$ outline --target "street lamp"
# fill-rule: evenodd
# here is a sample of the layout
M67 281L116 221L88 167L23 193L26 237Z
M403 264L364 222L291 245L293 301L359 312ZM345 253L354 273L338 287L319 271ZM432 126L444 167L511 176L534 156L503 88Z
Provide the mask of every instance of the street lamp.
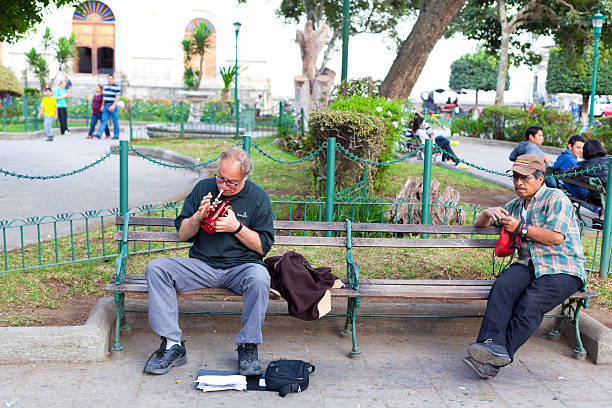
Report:
M233 25L234 27L236 39L236 43L235 66L235 74L234 83L235 87L234 92L234 108L236 120L236 124L235 137L237 140L239 137L239 112L238 89L238 61L237 54L238 34L241 27L241 23L236 21Z
M606 17L599 12L591 17L595 36L594 46L593 67L592 79L591 92L591 100L589 116L589 128L593 127L593 119L595 98L596 86L597 67L598 51L598 44L602 29Z

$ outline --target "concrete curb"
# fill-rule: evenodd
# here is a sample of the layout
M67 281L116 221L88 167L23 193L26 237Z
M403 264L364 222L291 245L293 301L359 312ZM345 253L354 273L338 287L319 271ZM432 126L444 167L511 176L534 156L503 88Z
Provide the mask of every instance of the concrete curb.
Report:
M53 327L0 327L0 361L6 363L39 362L45 361L68 362L103 361L107 359L110 341L110 337L114 324L116 313L114 301L110 298L101 298L92 310L85 324L81 326Z
M579 324L583 345L591 359L597 364L608 364L612 363L612 330L601 323L597 320L586 313L580 313ZM564 324L561 328L561 332L565 339L574 347L576 346L574 330L574 327Z

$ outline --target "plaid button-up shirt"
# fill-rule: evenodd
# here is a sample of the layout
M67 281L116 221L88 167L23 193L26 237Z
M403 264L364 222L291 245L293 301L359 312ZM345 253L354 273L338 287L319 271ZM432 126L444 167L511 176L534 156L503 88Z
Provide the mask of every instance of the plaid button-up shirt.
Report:
M546 274L554 274L563 273L579 277L586 284L587 276L584 267L585 261L577 219L574 209L570 201L561 190L550 188L543 184L527 206L526 224L558 232L564 235L565 239L562 243L555 245L546 245L527 239L527 251L530 258L521 259L517 262L526 263L531 259L534 266L536 278ZM518 197L502 206L514 217L520 220L524 202L524 198ZM501 222L496 224L501 227Z

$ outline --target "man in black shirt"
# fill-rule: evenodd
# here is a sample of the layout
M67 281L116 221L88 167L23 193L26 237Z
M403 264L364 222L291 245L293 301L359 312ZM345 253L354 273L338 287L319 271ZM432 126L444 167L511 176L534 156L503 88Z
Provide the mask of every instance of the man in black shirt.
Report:
M156 259L146 266L146 278L149 290L149 319L151 327L162 339L160 348L154 352L147 362L144 371L153 374L165 374L174 366L186 364L186 351L178 323L178 310L176 292L212 287L228 288L243 296L242 328L236 340L241 375L257 375L261 373L257 352L257 345L262 343L261 325L264 319L269 297L270 277L262 259L273 244L274 235L271 204L267 193L248 178L253 169L252 161L244 150L234 147L221 153L215 177L199 181L185 201L180 215L176 218L175 223L180 241L190 241L194 243L189 252L189 257L169 257ZM216 233L210 234L199 226L206 216L213 197L217 197L221 191L220 201L229 200L232 208L225 217L220 217L216 223Z

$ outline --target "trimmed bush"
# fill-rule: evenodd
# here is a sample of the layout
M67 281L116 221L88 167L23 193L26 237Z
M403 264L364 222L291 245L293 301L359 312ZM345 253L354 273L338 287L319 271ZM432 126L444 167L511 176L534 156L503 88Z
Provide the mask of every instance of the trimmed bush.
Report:
M336 137L336 143L341 145L350 152L358 157L372 161L381 161L386 149L384 144L386 133L385 122L375 117L357 112L324 110L311 113L309 123L309 137L304 140L305 151L313 151L330 137ZM351 159L338 150L336 154L335 185L337 190L343 189L352 186L361 176L363 169L363 164ZM316 185L320 193L325 192L325 186L327 162L327 155L326 151L316 156L312 166L312 170ZM368 166L368 180L377 183L382 181L382 172L379 166Z
M539 126L543 128L544 138L544 144L547 145L564 147L571 136L579 133L580 125L574 122L570 113L560 113L553 109L536 106L531 112L514 107L504 106L485 106L482 114L476 121L468 117L456 118L453 123L452 133L457 133L463 136L485 138L493 138L496 118L501 122L503 131L503 139L506 140L519 142L524 140L525 130L530 126Z

